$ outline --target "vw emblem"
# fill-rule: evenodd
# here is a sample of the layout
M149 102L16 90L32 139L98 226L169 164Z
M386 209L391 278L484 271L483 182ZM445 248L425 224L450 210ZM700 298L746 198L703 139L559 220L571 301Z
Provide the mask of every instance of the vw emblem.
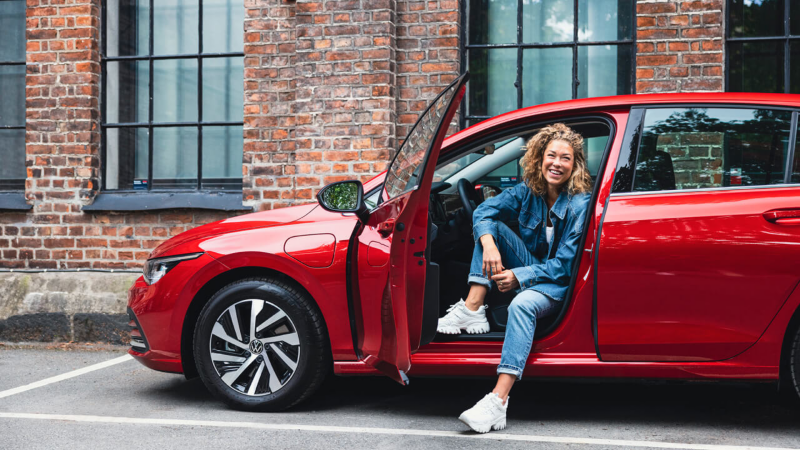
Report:
M262 342L261 341L256 339L256 340L251 341L251 342L249 346L250 351L255 354L260 354L263 350L264 347Z

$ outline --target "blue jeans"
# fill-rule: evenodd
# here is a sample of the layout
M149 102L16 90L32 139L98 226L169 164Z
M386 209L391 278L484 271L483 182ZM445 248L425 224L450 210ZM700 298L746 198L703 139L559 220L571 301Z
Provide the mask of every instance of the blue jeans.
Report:
M496 372L514 375L520 380L531 349L537 320L555 312L560 303L532 289L526 289L519 293L513 300L508 308L508 318L500 365ZM501 222L496 222L496 229L492 235L500 253L505 268L508 269L542 263L535 256L528 251L520 237L513 232L508 226ZM475 246L472 258L468 282L482 285L491 290L493 282L482 274L483 256L482 246L478 240Z

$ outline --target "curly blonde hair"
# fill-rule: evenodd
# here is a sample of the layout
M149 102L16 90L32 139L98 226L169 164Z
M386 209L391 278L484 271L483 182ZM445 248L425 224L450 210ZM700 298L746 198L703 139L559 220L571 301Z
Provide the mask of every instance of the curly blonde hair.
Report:
M560 140L569 144L573 150L574 160L572 173L568 181L565 185L568 192L572 195L591 191L591 179L583 150L583 139L581 135L562 123L555 123L542 129L528 141L526 153L520 162L523 172L523 178L528 187L537 195L544 195L547 191L547 182L542 172L544 152L551 141Z

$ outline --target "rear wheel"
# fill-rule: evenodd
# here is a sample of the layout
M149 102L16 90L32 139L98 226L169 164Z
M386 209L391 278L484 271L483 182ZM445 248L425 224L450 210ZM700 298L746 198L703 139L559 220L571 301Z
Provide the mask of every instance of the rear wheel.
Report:
M320 386L330 366L327 345L327 337L321 315L310 299L291 285L281 280L256 278L237 281L224 287L211 298L200 314L194 333L194 356L201 379L212 394L234 408L246 410L275 411L286 409L306 399Z
M781 390L784 391L785 399L795 406L800 405L800 325L794 328L794 333L791 339L788 355L788 367L786 372L786 382L781 381Z

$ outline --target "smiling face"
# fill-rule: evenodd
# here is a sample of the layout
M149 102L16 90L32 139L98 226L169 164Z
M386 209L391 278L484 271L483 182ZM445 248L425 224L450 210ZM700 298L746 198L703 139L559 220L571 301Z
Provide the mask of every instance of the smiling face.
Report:
M542 162L542 172L545 180L551 187L560 189L569 181L574 165L574 154L572 146L568 142L561 140L553 140L547 146L544 151Z

